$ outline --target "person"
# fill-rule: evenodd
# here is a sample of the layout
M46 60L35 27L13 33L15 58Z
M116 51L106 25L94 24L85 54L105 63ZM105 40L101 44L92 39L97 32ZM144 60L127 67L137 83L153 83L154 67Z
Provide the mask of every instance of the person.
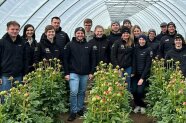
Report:
M130 29L131 31L132 26L131 21L128 19L124 19L123 23L123 27L126 27Z
M55 16L56 17L52 17L51 21L51 25L54 27L55 31L56 44L59 48L61 52L62 58L64 54L64 47L70 40L68 34L66 32L62 31L62 30L61 26L60 28L61 20L60 18ZM41 37L40 42L45 41L46 37L46 35L44 32Z
M149 75L152 62L152 58L153 54L151 47L148 47L147 43L147 39L146 35L142 34L138 36L139 45L135 48L134 55L132 74L133 77L132 82L132 93L134 98L134 102L136 106L134 109L134 111L135 113L140 112L143 114L146 112L145 109L146 105L143 100L145 93L145 88L147 87L148 83L147 79Z
M91 80L93 76L93 72L95 71L95 55L92 51L92 49L89 43L87 42L86 41L85 36L85 32L84 28L80 27L79 27L75 29L75 37L72 38L72 41L67 44L64 49L64 66L65 78L68 82L69 80L70 92L70 114L68 118L68 121L72 121L76 119L76 115L79 114L77 115L83 116L84 112L84 103L86 88L88 79Z
M0 85L0 91L3 91L11 89L12 85L14 86L15 85L11 82L18 81L21 83L24 73L24 69L25 53L24 43L22 39L19 34L20 29L20 25L18 22L14 21L9 21L7 24L7 32L2 38L0 41L0 65L1 69L0 70L2 82ZM13 80L8 79L13 76ZM3 102L3 98L1 101Z
M35 30L33 25L29 24L28 24L24 26L23 33L23 37L22 35L23 40L25 43L25 48L26 56L30 56L26 58L28 60L26 60L27 62L25 64L25 74L29 74L28 73L33 71L34 69L33 65L34 63L34 51L37 45L37 41L35 39Z
M136 25L135 24L132 28L131 33L132 31L131 36L132 38L135 46L138 45L138 37L142 32L140 26Z
M109 37L107 37L110 43L110 46L112 46L115 41L120 39L121 37L120 27L120 23L117 21L115 21L111 23L111 30L110 35L107 36Z
M160 25L161 31L161 33L156 36L157 40L160 41L162 37L166 35L167 33L167 23L166 22L162 22Z
M186 76L186 48L185 41L182 35L180 34L176 34L175 36L174 43L174 47L173 49L168 51L165 58L167 60L165 61L172 59L175 61L173 62L179 61L180 63L180 68L185 78Z
M155 29L149 29L148 33L147 42L148 46L152 48L153 52L153 58L157 57L158 53L159 46L159 42L156 38L156 33Z
M159 58L165 58L167 52L173 48L174 38L177 33L176 29L176 25L172 22L169 22L167 26L168 30L167 28L167 34L161 38L159 49Z
M93 40L94 33L95 32L91 31L92 24L92 20L88 18L87 17L84 21L85 37L87 42L89 42L92 38Z
M107 39L106 35L104 33L104 28L102 26L98 25L95 27L94 34L94 38L91 40L89 42L93 50L94 53L95 51L96 59L96 66L98 65L100 61L104 61L103 62L108 64L109 62L110 64L110 51L111 53L109 42Z
M128 75L126 79L126 81L128 84L128 90L131 91L131 79L132 63L133 59L132 59L134 48L134 46L132 40L130 36L130 29L126 27L123 27L121 30L122 35L120 40L115 41L112 47L111 54L111 62L115 68L117 65L121 68L119 69L124 68L125 71ZM122 74L123 77L124 75L124 73L120 73Z
M55 28L51 25L47 25L45 28L44 34L47 35L43 37L42 42L39 42L39 43L35 50L34 55L34 63L37 63L43 60L44 59L46 59L46 62L49 62L49 59L53 59L56 58L60 60L61 61L62 61L62 57L61 53L62 51L60 49L59 45L57 45L57 38L55 38L55 33L56 35Z

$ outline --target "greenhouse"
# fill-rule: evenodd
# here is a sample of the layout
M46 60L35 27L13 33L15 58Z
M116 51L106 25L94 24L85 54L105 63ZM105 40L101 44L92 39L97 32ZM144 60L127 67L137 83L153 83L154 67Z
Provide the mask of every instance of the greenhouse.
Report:
M186 27L186 0L0 0L0 123L186 123Z

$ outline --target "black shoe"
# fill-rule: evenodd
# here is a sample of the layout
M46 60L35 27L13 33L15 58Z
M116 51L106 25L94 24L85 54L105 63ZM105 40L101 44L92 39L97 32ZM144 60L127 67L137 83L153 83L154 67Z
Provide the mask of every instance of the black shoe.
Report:
M67 120L70 121L74 121L76 118L76 113L71 113Z
M84 114L84 110L81 110L76 113L80 116L83 116Z

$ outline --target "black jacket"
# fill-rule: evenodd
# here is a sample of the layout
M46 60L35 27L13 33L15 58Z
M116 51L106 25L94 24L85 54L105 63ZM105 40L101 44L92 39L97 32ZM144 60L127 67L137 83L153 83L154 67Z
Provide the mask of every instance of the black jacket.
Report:
M44 38L42 42L38 43L38 45L35 49L34 56L34 62L37 63L41 61L45 58L47 60L56 58L62 60L62 58L61 51L56 42L56 40L54 37L54 42L52 43L46 38Z
M110 48L109 41L108 41L106 36L104 35L100 38L98 38L94 36L94 38L89 41L89 43L92 48L94 53L95 53L96 57L96 66L98 65L100 61L103 61L105 63L109 63L110 61L110 54L111 50Z
M24 61L26 60L25 51L24 43L21 37L18 34L16 41L13 42L7 32L2 38L0 41L0 71L3 76L11 76L16 77L24 74L24 68L25 64Z
M167 33L162 33L162 32L156 36L156 39L160 41L163 36L167 35Z
M186 77L186 47L185 45L182 49L178 49L174 48L173 49L168 51L165 58L167 59L165 60L168 60L172 58L174 61L174 62L179 61L180 61L180 68L184 76Z
M59 48L59 49L61 52L62 57L64 54L64 48L66 44L70 41L68 34L63 31L62 30L60 26L59 30L56 30L56 35L55 33L56 40L56 44ZM43 33L40 40L41 44L44 40L45 42L46 37L47 36Z
M133 56L134 47L133 45L128 47L126 46L126 42L123 40L121 39L115 42L114 43L112 47L111 54L111 60L114 67L116 67L118 64L120 68L127 68L131 66L132 66Z
M162 37L160 42L159 51L159 57L161 58L165 58L166 53L173 48L174 41L174 37L176 33L174 35L170 35L168 34Z
M70 73L74 73L78 74L83 75L93 74L96 65L95 64L95 55L92 51L92 49L89 43L85 41L87 40L85 39L80 42L77 41L75 37L73 37L71 42L70 42L65 46L64 51L64 67L65 75L69 75Z
M153 58L155 58L158 54L159 47L160 41L158 41L155 37L154 40L151 41L148 36L147 41L147 45L152 48L153 52Z
M25 44L25 52L26 56L25 67L25 72L24 73L26 74L34 70L33 63L34 65L34 55L35 47L37 47L37 45L38 45L36 40L34 38L32 44L30 45L27 39L23 38L22 38Z
M152 60L153 53L151 47L148 47L147 44L144 46L139 46L135 48L133 62L133 67L132 72L134 75L138 74L136 75L141 75L141 79L146 79L148 76L150 72Z
M121 38L122 34L120 33L116 33L116 34L112 32L109 33L111 34L107 36L109 37L107 37L110 43L110 47L111 46L110 48L112 47L113 43Z

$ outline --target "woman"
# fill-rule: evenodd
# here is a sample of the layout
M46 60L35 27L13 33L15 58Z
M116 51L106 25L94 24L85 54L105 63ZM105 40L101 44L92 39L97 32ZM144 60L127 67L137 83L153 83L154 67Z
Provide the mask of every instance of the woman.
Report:
M100 61L104 61L103 62L108 64L110 61L110 47L109 43L110 44L108 40L107 39L106 35L104 35L104 28L102 26L98 25L95 28L94 32L94 36L92 40L89 41L90 44L93 49L94 54L95 52L96 58L96 66L98 65Z
M131 79L132 63L133 59L132 61L133 52L134 48L133 43L130 36L130 29L126 27L123 27L123 29L121 31L122 34L121 39L115 42L112 47L111 54L111 59L112 63L114 66L114 67L118 65L120 68L124 68L125 72L129 74L128 75L126 81L128 84L128 90L131 91L131 86L130 88L131 83ZM125 73L122 73L122 77L124 74Z
M149 76L152 60L153 53L151 48L147 46L147 37L143 34L138 36L138 41L139 45L135 48L134 55L133 65L132 74L133 78L132 83L132 93L134 98L134 102L136 106L134 110L135 113L140 112L143 114L145 113L145 108L146 106L143 100L143 98L145 94L145 87L148 85L147 80L148 76Z
M142 33L141 28L137 25L135 25L132 27L132 31L130 32L132 32L131 36L133 39L134 44L135 46L138 45L138 36Z
M42 43L41 41L37 47L36 47L34 55L34 59L35 63L37 63L43 60L43 59L47 59L45 60L49 61L47 60L52 59L56 58L62 60L62 57L61 52L59 48L56 44L55 33L55 28L51 25L49 25L45 27L45 29L44 33L46 36L46 37L42 39Z
M180 63L180 68L182 72L182 73L186 78L186 48L184 39L182 35L181 34L177 34L175 35L174 44L175 44L173 49L167 52L166 59L167 60L172 59L175 61L173 62L179 61Z
M81 117L84 113L84 107L83 107L85 96L86 88L88 79L92 79L93 75L93 72L95 68L95 55L93 54L91 46L86 42L85 36L85 32L84 28L80 27L79 27L75 29L75 37L72 38L72 41L67 44L64 49L64 64L65 78L68 82L69 80L70 92L70 115L68 119L68 121L72 121L76 119L76 114L80 115Z
M34 51L37 45L37 41L35 39L35 30L33 25L29 24L25 25L25 26L23 30L23 35L22 37L25 43L25 50L26 48L25 53L26 51L25 55L26 54L25 71L24 70L25 74L27 74L32 71L34 70L33 64L34 62Z

